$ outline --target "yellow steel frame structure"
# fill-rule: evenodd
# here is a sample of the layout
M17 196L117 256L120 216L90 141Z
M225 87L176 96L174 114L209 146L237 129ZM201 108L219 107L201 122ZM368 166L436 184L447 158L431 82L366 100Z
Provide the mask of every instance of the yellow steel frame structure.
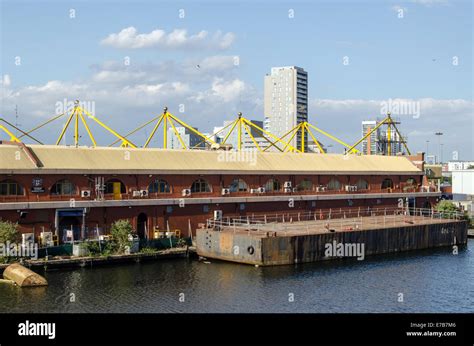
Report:
M275 144L278 143L284 145L284 148L289 148L289 151L299 152L301 151L292 146L287 142L260 127L244 117L243 117L241 112L238 113L238 118L224 128L217 132L222 132L225 128L230 127L230 129L225 136L221 144L226 144L227 140L234 131L237 130L237 150L242 150L242 134L247 133L255 145L258 150L262 152L269 148L269 147L273 146L280 150L280 151L284 151ZM252 133L251 129L252 127L268 137L262 136L270 145L265 149L258 145L258 143ZM269 138L273 139L274 141L273 143Z
M44 144L43 143L34 137L25 132L19 128L12 124L6 120L2 118L0 118L0 122L2 122L6 124L12 128L22 133L22 135L17 137L12 134L5 126L1 126L1 129L9 135L11 139L9 140L17 142L21 142L20 138L24 137L22 136L27 136L32 139L36 142L40 144Z
M79 101L76 99L74 108L68 118L65 125L58 138L55 145L59 145L67 130L71 124L74 119L74 143L77 147L79 144L79 120L81 121L94 147L98 146L95 139L87 123L86 118L84 114L90 119L94 121L106 130L122 141L121 147L131 147L136 148L136 145L131 142L112 129L86 110L80 106ZM35 128L35 130L54 120L53 118L45 123ZM55 119L59 118L61 116L57 116Z
M162 124L163 128L163 148L167 150L167 136L168 124L170 125L173 131L181 145L183 149L188 149L182 137L176 129L175 122L189 130L203 139L203 140L212 144L216 144L213 140L197 130L183 121L172 114L168 112L168 108L165 107L162 115L154 118L146 123L141 125L126 135L126 137L134 133L143 128L152 122L157 121L152 131L148 137L143 147L146 148L148 147L155 134Z
M20 143L21 141L11 132L5 127L4 126L0 124L0 130L3 130L9 137L10 135L10 141L15 142L16 142Z
M325 154L325 152L320 143L316 138L312 130L314 130L320 133L342 145L347 148L351 148L351 151L355 153L359 152L357 149L353 148L348 144L344 142L336 137L321 129L305 121L300 123L281 137L282 140L288 136L290 136L287 142L291 142L296 135L301 132L301 145L298 152L305 152L305 133L309 134L311 138L317 146L320 151L320 153ZM284 146L284 150L286 150L288 146ZM270 147L267 147L263 150L266 150ZM295 151L290 148L289 152L290 151Z
M388 113L386 118L384 119L379 123L357 142L349 148L349 152L362 142L374 132L383 125L387 125L387 147L388 155L391 155L391 148L392 126L398 135L401 140L401 142L404 146L407 151L408 155L412 155L407 145L405 140L403 140L403 137L399 131L396 125L394 120L391 118L391 114L389 113Z

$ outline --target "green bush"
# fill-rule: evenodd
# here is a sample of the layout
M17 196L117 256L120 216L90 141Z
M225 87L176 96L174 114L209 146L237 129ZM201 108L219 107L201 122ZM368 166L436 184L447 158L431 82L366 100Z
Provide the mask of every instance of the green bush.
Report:
M176 242L176 247L184 247L188 244L187 243L186 239L182 238L179 238Z
M7 243L5 242L18 243L20 240L20 234L18 230L18 225L17 223L13 223L9 221L0 221L0 243Z
M145 254L153 254L158 252L159 251L155 248L149 247L145 247L140 250L140 253Z
M436 206L436 209L440 214L442 218L453 218L453 216L457 214L458 216L461 215L463 220L464 219L469 220L467 213L460 208L456 206L453 202L445 200L441 200Z
M20 233L18 230L18 223L13 223L9 221L0 221L0 244L6 244L7 242L14 243L20 243ZM17 258L0 256L0 263L9 263L17 260Z
M98 241L88 241L84 243L90 255L95 256L93 255L98 255L101 253L101 249L100 245Z
M119 254L124 254L126 246L131 246L131 242L129 239L130 234L131 234L133 229L131 224L129 220L118 220L112 224L110 233L111 235L113 244L111 245L115 250L115 252Z

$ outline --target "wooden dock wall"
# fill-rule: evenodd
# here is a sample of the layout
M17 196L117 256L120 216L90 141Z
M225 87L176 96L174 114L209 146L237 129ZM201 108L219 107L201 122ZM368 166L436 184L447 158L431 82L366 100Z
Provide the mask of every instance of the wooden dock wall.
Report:
M261 265L279 265L318 261L338 258L325 256L326 244L335 242L339 243L364 244L364 256L457 245L467 245L467 234L468 224L464 221L448 221L445 223L418 225L360 231L351 231L293 236L261 237L253 235L214 231L210 229L202 229L197 231L197 253L201 256L242 263Z

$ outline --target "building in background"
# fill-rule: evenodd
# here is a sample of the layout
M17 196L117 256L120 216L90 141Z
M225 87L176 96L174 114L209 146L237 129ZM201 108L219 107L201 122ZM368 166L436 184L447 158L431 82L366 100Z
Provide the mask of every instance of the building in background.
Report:
M452 171L452 187L453 197L457 199L466 199L473 200L474 196L474 169L467 169L463 170L456 170Z
M193 147L198 148L205 148L205 142L202 138L191 131L187 128L183 127L176 127L176 129L184 143L187 149ZM167 132L167 145L169 149L182 149L182 145L180 142L173 129L170 127ZM198 130L197 128L194 129Z
M447 164L447 171L450 172L460 170L474 169L474 161L449 161Z
M302 68L294 66L286 67L273 67L270 74L265 76L264 81L264 105L265 123L264 129L278 137L282 136L302 122L308 121L308 73ZM301 133L299 132L293 139L290 144L295 147L301 148ZM307 134L305 134L305 151L307 148Z
M364 155L389 155L389 146L390 148L390 155L397 155L404 152L403 143L407 139L401 137L392 126L389 140L389 136L386 125L382 125L362 142L362 151ZM380 120L367 120L362 122L362 137L366 136L371 131L376 127ZM395 124L400 124L397 120Z
M371 135L366 138L362 143L362 151L364 155L375 155L379 153L378 149L377 140L377 132L379 131L374 131ZM375 120L371 120L369 121L362 121L362 138L366 135L377 126L377 122Z
M241 149L244 151L250 151L258 149L254 142L250 136L247 132L245 128L242 128L242 138ZM257 129L249 126L252 135L257 143L260 147L262 149L266 148L269 144L268 141L263 138L263 133ZM238 130L235 128L226 140L226 144L232 145L233 150L237 150L238 146ZM217 144L222 144L224 140L231 128L229 126L226 130L222 131L216 135L212 138ZM227 120L229 121L224 121L223 126L214 127L213 133L217 133L225 127L231 124L235 120ZM253 120L249 120L254 124L263 129L263 121Z

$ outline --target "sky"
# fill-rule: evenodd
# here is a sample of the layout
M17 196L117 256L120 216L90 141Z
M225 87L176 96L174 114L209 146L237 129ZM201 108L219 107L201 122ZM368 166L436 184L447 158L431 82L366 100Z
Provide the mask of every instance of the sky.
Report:
M463 160L474 160L473 73L472 47L473 17L472 1L466 0L357 1L143 1L19 1L1 0L1 113L3 118L27 130L57 114L75 99L85 102L99 119L123 134L160 114L165 106L175 115L204 132L210 132L226 120L234 119L238 111L249 119L263 120L263 78L275 66L300 66L309 73L309 122L349 143L355 143L361 136L361 121L382 118L389 104L402 106L398 111L392 107L392 114L401 121L400 127L412 152L423 151L438 155L441 147L444 160L456 157ZM53 144L66 121L64 117L33 133L42 141ZM109 145L114 138L92 124L100 144ZM141 146L151 131L152 125L136 133L131 139ZM321 135L319 139L333 152L342 152L340 146ZM161 140L158 134L151 145L160 146ZM68 133L65 142L70 145L73 135ZM441 138L435 137L434 132L443 132ZM82 142L89 144L84 131Z

